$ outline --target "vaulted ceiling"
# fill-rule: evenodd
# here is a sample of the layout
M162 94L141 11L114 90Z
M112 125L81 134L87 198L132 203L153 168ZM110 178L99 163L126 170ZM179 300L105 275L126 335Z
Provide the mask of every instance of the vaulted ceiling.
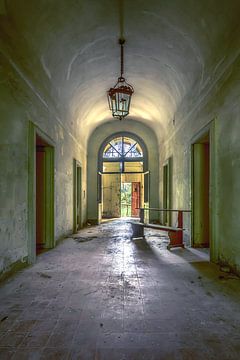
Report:
M86 140L95 127L112 118L107 104L106 91L114 85L119 75L119 48L118 41L120 28L119 17L119 0L7 0L1 1L0 10L1 40L6 55L19 74L48 106L55 109L56 113L80 139ZM239 32L239 23L240 4L239 0L220 1L216 0L124 0L123 5L124 12L123 21L126 41L125 52L125 76L135 90L129 117L143 122L153 128L160 138L166 131L183 102L193 91L201 93L211 81L211 74L217 71L227 59L227 54L233 50L235 38Z

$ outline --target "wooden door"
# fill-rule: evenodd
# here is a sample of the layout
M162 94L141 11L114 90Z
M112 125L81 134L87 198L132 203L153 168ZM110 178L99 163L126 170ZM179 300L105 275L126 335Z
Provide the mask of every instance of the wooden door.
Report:
M102 177L102 194L103 198L102 215L103 218L117 218L121 216L121 174L104 174Z
M139 216L139 212L138 208L140 207L140 182L132 182L132 194L131 211L131 216L133 217L137 217Z
M82 210L81 206L82 202L82 197L81 199L82 191L82 169L80 165L77 161L78 160L74 159L73 164L73 175L74 173L73 180L73 228L73 232L76 232L81 228L82 224L81 212Z
M45 226L46 214L46 180L45 182L46 173L45 175L46 160L44 148L43 146L37 146L36 157L36 249L37 253L44 248L46 240Z
M76 188L76 195L77 219L77 229L79 230L81 227L81 194L82 190L81 179L81 167L79 166L77 166L76 183L77 181Z
M35 150L36 158L36 174L35 172L36 180L36 189L35 187L36 199L35 205L36 219L35 221L36 225L36 253L40 253L44 249L49 249L54 247L54 178L54 148L46 143L46 141L40 137L41 136L36 135L36 152Z
M192 176L193 186L193 247L209 247L209 168L210 164L209 157L209 143L197 143L193 145L193 172Z

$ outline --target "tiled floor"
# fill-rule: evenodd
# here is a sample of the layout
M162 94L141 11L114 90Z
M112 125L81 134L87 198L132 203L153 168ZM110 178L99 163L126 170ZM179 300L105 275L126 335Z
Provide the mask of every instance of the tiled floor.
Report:
M184 249L166 250L166 238L158 232L149 231L146 240L131 241L129 237L129 226L123 221L105 222L100 227L90 227L79 232L77 239L68 239L61 243L57 248L39 256L36 264L22 271L0 286L0 359L85 359L97 359L115 360L134 359L138 360L187 359L240 359L240 279L233 275L220 272L217 266L208 263L206 253L196 250Z

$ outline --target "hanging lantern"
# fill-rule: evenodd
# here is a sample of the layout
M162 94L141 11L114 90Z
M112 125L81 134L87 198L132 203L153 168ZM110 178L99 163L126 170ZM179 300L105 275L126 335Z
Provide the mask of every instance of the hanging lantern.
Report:
M131 101L131 97L134 91L133 87L129 84L128 84L123 76L124 67L123 50L123 46L125 42L125 40L123 39L119 39L119 43L121 47L121 75L118 79L118 81L116 85L108 91L108 97L109 107L112 112L113 117L117 117L121 120L129 114L130 103Z

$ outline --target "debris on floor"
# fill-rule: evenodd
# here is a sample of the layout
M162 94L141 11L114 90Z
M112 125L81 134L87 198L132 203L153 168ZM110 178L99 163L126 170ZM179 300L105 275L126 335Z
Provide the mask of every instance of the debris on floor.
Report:
M2 322L8 319L8 316L4 316L4 317L0 319L0 322Z
M77 242L81 243L83 242L87 242L98 238L97 236L85 237L81 237L77 236L79 237L73 237L73 239Z
M228 266L220 266L220 271L227 273L230 273L231 271L230 267Z
M48 274L44 273L38 273L40 277L45 278L52 278L52 276Z

